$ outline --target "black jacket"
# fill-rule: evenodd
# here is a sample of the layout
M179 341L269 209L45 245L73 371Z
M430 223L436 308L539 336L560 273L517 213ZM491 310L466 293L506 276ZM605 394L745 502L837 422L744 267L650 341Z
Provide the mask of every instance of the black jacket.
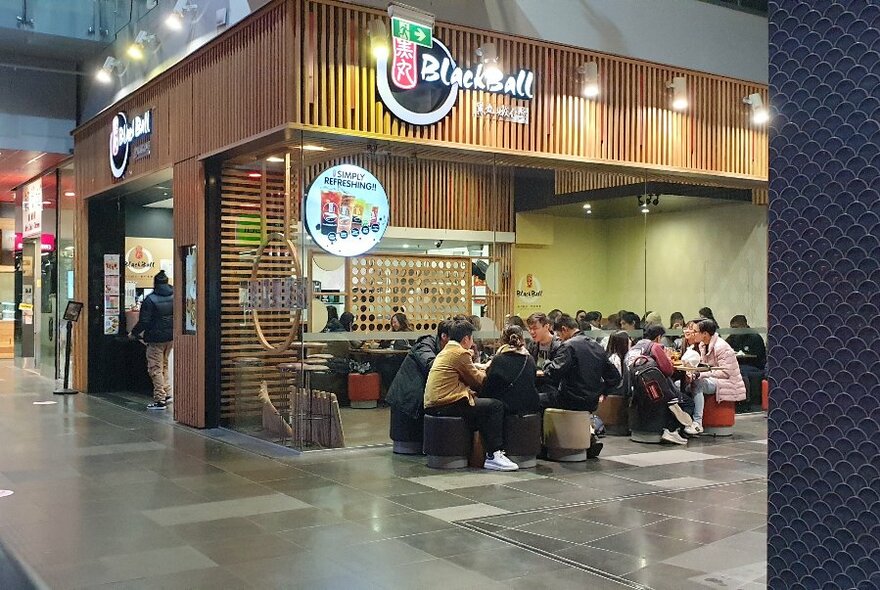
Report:
M581 332L577 332L569 340L565 341L553 361L544 367L544 373L553 382L558 384L558 394L554 406L563 409L594 412L598 405L599 396L603 395L616 388L621 380L621 375L600 345Z
M758 358L742 363L758 367L764 370L766 363L766 347L762 337L756 333L748 334L734 334L728 335L725 339L730 346L737 352L741 351L754 355Z
M522 415L540 411L540 406L538 394L536 387L536 365L531 356L510 351L496 355L490 365L479 396L497 399L504 403L506 414L517 414Z
M144 340L149 343L165 343L173 340L173 288L166 284L159 284L151 294L147 296L141 306L138 322L132 331L134 337L144 332Z
M417 419L423 414L424 392L429 371L439 351L439 347L436 336L428 335L419 338L404 359L387 393L386 400L393 409Z
M550 345L549 352L546 357L547 362L552 361L556 356L563 343L561 339L554 335L552 338ZM535 362L537 364L539 360L540 344L536 341L530 341L527 345L527 349L532 358Z

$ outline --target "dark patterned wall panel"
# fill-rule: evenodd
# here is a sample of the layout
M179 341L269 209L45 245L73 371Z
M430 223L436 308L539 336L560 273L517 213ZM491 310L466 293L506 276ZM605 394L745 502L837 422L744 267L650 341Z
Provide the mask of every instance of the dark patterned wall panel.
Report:
M778 0L770 3L770 94L775 113L770 145L769 276L769 370L771 385L769 464L768 584L772 589L880 589L880 310L880 157L877 150L880 143L880 4L875 0L820 1Z

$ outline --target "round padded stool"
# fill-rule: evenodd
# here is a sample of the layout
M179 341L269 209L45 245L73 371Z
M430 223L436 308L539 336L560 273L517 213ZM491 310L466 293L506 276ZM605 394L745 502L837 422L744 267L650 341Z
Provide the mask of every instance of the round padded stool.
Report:
M425 415L424 420L424 429L423 448L426 455L428 467L440 469L455 469L467 467L473 439L473 434L464 418L458 417L448 417Z
M423 451L424 425L424 416L418 419L414 419L409 415L396 410L392 407L390 414L390 437L393 442L393 452L397 454L414 455L420 455Z
M542 425L540 414L510 415L504 417L504 432L505 450L508 458L521 468L532 468L537 466L537 455L541 452L542 434Z
M636 388L628 410L630 436L630 440L641 443L658 444L662 443L662 433L667 423L668 405L662 401L653 401Z
M720 403L716 402L715 395L705 395L705 401L703 419L704 434L725 437L732 436L735 422L735 402L729 401L725 401Z
M591 413L586 411L574 411L549 408L544 412L543 426L544 440L548 459L563 462L570 462L587 461L587 450L590 445L590 433Z
M621 436L626 436L630 433L629 424L629 397L614 395L608 395L599 405L596 413L603 423L607 434Z

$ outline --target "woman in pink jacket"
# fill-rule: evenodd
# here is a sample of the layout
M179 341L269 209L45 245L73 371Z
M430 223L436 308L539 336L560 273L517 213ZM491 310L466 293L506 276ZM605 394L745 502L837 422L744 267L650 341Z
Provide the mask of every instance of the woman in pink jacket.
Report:
M696 324L700 341L701 363L718 369L701 374L695 383L693 390L695 406L693 425L685 429L688 434L698 434L703 431L702 422L705 395L715 395L716 404L726 401L740 401L746 399L746 387L741 375L735 351L716 333L718 327L715 321L707 318Z

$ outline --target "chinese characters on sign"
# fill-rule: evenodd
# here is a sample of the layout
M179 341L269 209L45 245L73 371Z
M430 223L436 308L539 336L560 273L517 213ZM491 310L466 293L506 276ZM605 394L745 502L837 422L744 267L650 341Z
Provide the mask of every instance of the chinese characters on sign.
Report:
M41 224L43 203L42 180L37 180L25 186L23 200L23 225L22 238L39 237L41 233Z
M530 111L528 107L513 107L506 105L501 105L495 106L490 103L478 102L474 104L474 116L477 117L489 118L501 121L507 121L519 124L528 124L530 117Z
M394 37L394 51L391 75L394 83L398 88L410 90L416 87L417 81L416 71L417 73L416 47L414 43L400 39Z

